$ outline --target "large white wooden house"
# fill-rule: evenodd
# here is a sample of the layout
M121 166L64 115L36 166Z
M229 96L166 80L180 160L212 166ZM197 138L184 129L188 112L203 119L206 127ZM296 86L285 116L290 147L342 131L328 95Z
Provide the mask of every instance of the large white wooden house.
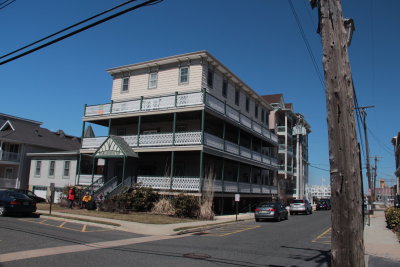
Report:
M215 177L214 187L215 195L214 209L218 213L225 213L231 211L235 193L241 193L241 210L248 209L253 205L263 200L270 200L277 197L278 191L277 173L278 169L277 155L278 139L274 129L269 129L269 114L273 109L270 104L214 57L206 51L201 51L114 68L107 70L113 79L111 103L85 106L82 132L90 125L94 127L104 126L108 135L100 137L83 137L78 166L78 184L92 184L99 194L112 194L125 185L139 183L164 192L185 192L195 194L202 194L204 178L210 176L210 169Z

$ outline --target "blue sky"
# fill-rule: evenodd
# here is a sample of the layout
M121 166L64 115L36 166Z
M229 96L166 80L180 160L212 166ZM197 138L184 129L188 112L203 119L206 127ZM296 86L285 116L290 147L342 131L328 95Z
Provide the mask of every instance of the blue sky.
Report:
M302 113L313 129L309 139L309 160L312 165L324 169L329 169L325 95L301 36L288 2L283 0L166 0L160 4L140 9L107 22L32 54L0 66L1 112L44 122L43 126L52 130L62 129L69 134L80 136L84 104L96 104L110 102L112 78L104 71L109 68L200 50L207 50L261 95L283 93L286 102L292 102L296 112ZM393 179L394 163L393 149L390 140L400 129L398 111L400 91L398 85L400 54L400 19L397 12L400 8L400 0L356 0L343 2L344 15L355 20L356 29L349 52L351 67L360 106L375 105L374 109L369 109L367 117L371 155L380 157L378 164L378 178ZM18 0L0 11L1 56L5 54L77 22L123 2L122 0ZM317 10L311 10L307 0L292 0L322 75L322 55L320 36L316 33ZM321 177L329 178L329 172L310 167L310 184L321 183Z

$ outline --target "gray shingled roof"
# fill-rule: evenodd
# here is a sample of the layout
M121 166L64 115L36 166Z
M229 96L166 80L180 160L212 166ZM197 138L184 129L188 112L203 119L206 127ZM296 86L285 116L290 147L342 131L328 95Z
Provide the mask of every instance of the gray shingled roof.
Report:
M45 147L54 149L63 150L75 150L81 148L80 139L76 137L66 135L61 131L53 132L45 128L40 127L40 124L35 122L11 116L7 116L6 114L0 114L0 120L9 120L15 130L9 129L4 131L0 131L0 139L26 144Z
M114 142L118 145L121 150L125 155L130 157L134 157L138 158L137 152L136 154L124 139L118 136L111 135L110 138L112 138Z

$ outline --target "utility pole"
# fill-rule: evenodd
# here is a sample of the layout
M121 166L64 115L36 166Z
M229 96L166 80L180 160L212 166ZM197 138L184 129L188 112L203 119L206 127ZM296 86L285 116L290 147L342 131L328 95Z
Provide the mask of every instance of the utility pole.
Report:
M323 60L326 91L327 115L329 143L329 149L331 184L332 213L331 262L333 267L356 266L365 266L363 233L362 200L360 169L354 114L354 90L347 49L350 44L354 25L352 19L343 19L342 14L341 0L310 0L313 7L318 5L319 21L319 32L321 36L323 49Z
M370 158L368 136L367 132L366 119L367 114L365 110L365 109L369 108L373 108L375 106L365 106L356 108L354 108L360 110L360 113L362 117L363 122L363 126L365 139L366 159L366 165L367 173L366 171L368 182L368 187L370 191L370 196L368 199L369 204L371 204L371 199L373 195L373 187L371 171L370 160L369 161Z
M381 157L375 156L374 159L375 163L373 168L372 183L371 195L372 201L373 201L377 200L374 198L376 197L375 194L376 185L377 171L377 166L378 158L383 158Z

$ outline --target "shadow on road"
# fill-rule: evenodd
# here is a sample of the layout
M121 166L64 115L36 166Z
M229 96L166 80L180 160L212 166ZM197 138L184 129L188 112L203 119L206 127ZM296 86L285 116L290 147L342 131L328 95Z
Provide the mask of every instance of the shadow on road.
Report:
M299 254L290 256L291 258L299 260L302 260L306 262L314 262L319 266L323 266L325 265L331 267L331 251L329 250L323 250L307 248L296 247L286 246L281 246L282 248L286 248L304 251L317 252L317 254L312 256L305 255L303 254Z

